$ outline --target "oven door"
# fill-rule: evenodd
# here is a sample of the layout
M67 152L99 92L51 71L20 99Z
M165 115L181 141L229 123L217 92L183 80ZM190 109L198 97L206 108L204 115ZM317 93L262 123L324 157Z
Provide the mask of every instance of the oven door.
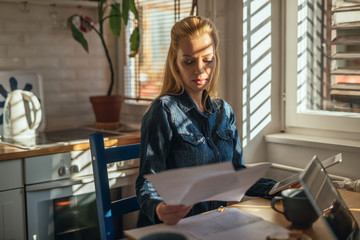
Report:
M85 239L89 240L96 239L100 239L97 213L95 191L93 177L76 180L64 180L30 185L26 187L27 215L28 240L36 240ZM134 183L136 178L136 174L132 175L116 172L110 182L112 199L116 199L134 194ZM127 225L136 226L136 220L134 216ZM123 224L121 219L117 219L115 224ZM135 173L139 170L134 170Z

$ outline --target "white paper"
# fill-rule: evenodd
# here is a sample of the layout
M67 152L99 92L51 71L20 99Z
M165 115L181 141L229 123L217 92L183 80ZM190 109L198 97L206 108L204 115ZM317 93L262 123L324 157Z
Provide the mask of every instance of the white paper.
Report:
M181 229L183 232L187 232L193 235L197 238L202 239L206 239L210 236L214 234L222 233L230 230L236 228L250 224L254 222L260 221L264 220L262 218L252 215L238 209L234 208L228 208L221 212L216 210L205 214L196 215L190 218L184 218L177 224L177 228Z
M222 162L224 163L219 163L202 166L169 170L154 174L145 175L144 177L150 181L156 190L168 205L175 205L182 204L187 206L204 201L240 201L248 189L260 178L267 172L271 165L270 163L262 163L252 167L235 171L232 162Z
M250 214L236 208L227 208L223 211L215 210L207 213L196 215L182 219L175 225L158 224L126 231L126 235L133 239L139 239L150 234L165 232L172 232L179 233L186 236L190 240L199 240L238 239L255 240L262 239L266 239L267 236L282 233L288 233L288 230L271 222L266 221L259 217Z

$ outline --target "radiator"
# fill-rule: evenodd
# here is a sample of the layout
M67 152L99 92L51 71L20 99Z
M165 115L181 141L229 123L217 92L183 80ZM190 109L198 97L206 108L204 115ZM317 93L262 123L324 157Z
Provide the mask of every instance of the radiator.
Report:
M349 191L360 192L360 179L356 180L352 180L352 179L346 177L329 174L329 176L333 181L334 184L337 188L349 190ZM302 172L304 169L293 167L291 166L274 163L273 162L271 168L283 170L296 173L298 172Z

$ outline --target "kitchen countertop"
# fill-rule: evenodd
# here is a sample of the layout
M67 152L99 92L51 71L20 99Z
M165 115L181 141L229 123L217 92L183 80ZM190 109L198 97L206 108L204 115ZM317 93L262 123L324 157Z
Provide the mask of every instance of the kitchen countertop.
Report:
M85 150L90 148L89 142L83 142L79 143L71 143L64 145L57 145L32 149L25 149L16 147L2 143L0 143L0 161L4 161L8 160L19 159L30 157L60 153L74 151L78 151ZM105 146L107 147L121 145L139 143L140 141L140 131L130 131L125 134L117 137L112 137L105 140Z

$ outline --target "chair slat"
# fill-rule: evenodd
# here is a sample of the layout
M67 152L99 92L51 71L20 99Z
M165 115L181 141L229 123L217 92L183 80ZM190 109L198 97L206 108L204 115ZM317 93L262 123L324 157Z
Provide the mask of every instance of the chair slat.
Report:
M139 158L140 146L140 144L133 144L131 145L127 145L105 149L105 158L107 163L112 163L127 160L132 159Z
M133 197L126 198L112 202L112 206L113 214L114 216L118 216L126 214L139 210L139 205L137 201L136 196L131 196Z

